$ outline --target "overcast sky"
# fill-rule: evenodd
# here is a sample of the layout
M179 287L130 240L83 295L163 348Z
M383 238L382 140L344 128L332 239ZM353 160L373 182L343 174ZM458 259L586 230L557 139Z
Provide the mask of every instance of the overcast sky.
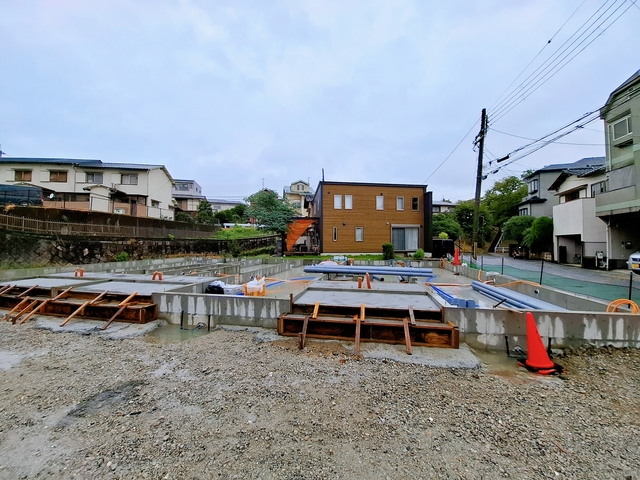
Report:
M612 91L640 68L640 2L590 0L446 1L302 0L280 1L256 0L147 0L4 0L0 2L0 145L7 156L101 159L105 162L164 164L175 179L196 179L207 197L244 198L265 186L281 193L284 186L302 178L315 188L323 173L328 181L428 184L436 199L465 200L474 196L477 159L472 142L479 129L481 108L487 108L491 124L486 141L487 163L528 142L504 133L536 139L603 105ZM483 190L505 176L555 163L565 163L605 154L602 121L598 120L568 137L487 177ZM493 107L505 90L508 94L588 22L609 18L595 34L574 44L585 49L569 62L558 59L556 73L531 93L504 115ZM612 9L596 12L604 3ZM525 75L517 76L533 60ZM460 142L459 148L442 164Z

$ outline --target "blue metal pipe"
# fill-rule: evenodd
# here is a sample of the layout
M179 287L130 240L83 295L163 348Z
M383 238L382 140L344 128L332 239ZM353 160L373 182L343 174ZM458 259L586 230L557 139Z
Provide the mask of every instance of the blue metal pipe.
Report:
M433 269L429 268L395 267L373 266L356 266L334 265L312 265L304 268L304 273L327 273L359 275L363 275L367 273L371 274L386 275L395 275L419 277L430 277L433 273Z
M506 288L496 287L477 281L472 281L472 288L475 290L499 300L507 300L509 304L522 309L530 309L554 311L565 311L567 310L556 305L533 298L529 296Z

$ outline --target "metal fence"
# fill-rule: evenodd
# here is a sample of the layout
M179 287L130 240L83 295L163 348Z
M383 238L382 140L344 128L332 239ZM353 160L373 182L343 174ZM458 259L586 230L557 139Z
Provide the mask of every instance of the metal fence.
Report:
M63 236L86 236L123 238L149 238L160 239L173 238L177 239L198 238L211 238L215 232L192 229L176 228L164 226L159 228L155 227L122 226L118 225L101 225L82 223L57 222L0 214L0 228L50 235Z
M589 274L590 270L577 269L575 273L572 267L559 269L557 265L543 261L533 262L524 262L521 269L505 263L504 258L494 257L479 257L476 261L470 256L464 255L464 260L470 267L482 270L486 272L494 272L510 276L517 279L531 281L562 290L595 298L610 301L618 299L628 299L640 304L640 277L630 272L626 275L622 272L617 275L606 276L598 275L594 270L593 280L581 278ZM554 273L548 272L553 267ZM582 275L578 274L582 270Z

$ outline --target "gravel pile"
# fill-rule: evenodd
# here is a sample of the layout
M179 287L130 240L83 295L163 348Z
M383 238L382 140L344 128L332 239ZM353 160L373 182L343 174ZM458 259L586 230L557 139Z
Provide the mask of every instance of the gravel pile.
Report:
M163 343L147 338L117 340L91 335L56 333L0 322L0 478L150 478L154 479L245 478L309 479L488 478L635 478L640 477L640 351L586 348L574 350L558 361L569 370L562 378L537 376L511 367L448 370L385 360L357 359L342 344L310 340L304 352L297 349L297 338L265 342L253 333L221 330L183 342Z

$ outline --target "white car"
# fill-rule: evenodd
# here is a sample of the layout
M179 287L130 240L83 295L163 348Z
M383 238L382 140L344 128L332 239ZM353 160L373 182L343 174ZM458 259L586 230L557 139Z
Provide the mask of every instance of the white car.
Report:
M629 259L627 262L628 268L632 271L637 274L640 274L640 251L638 251L630 255Z

